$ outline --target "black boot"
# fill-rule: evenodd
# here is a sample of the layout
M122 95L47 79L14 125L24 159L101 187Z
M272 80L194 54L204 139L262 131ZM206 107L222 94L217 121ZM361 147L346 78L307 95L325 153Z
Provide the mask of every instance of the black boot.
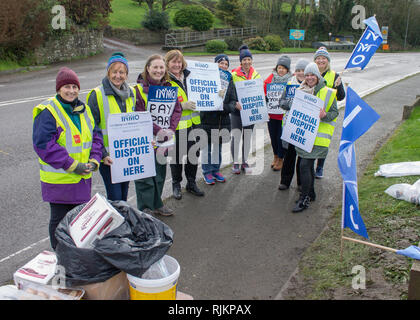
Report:
M196 196L204 196L204 192L200 190L195 182L188 182L186 186L186 190Z
M173 195L176 200L180 200L182 197L181 188L180 183L175 183L177 184L173 184Z
M292 211L293 212L295 213L300 212L308 208L310 203L310 197L308 196L301 196Z

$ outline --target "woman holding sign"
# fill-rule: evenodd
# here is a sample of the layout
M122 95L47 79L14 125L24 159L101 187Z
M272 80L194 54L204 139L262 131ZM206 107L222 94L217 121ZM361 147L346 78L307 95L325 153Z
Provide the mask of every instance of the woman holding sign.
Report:
M173 138L181 116L182 110L181 105L177 98L177 90L167 91L172 85L169 81L169 75L166 69L163 57L159 55L153 55L148 58L142 74L140 74L137 80L138 85L134 87L138 98L136 102L135 111L148 111L152 113L153 127L153 134L157 140L157 149L155 149L155 154L163 155L155 157L156 172L156 176L139 180L135 180L135 184L138 209L150 214L154 213L166 216L172 216L174 211L163 204L161 197L166 177L166 170L167 166L165 154L167 154L167 148L158 146ZM154 98L152 103L148 103L149 97L152 98L150 92L157 92L161 93L153 96L171 96L174 91L173 101Z
M182 54L179 50L170 50L165 56L165 64L170 76L170 83L174 86L178 88L178 99L181 104L182 110L182 115L175 132L175 154L170 164L172 179L173 195L175 199L180 200L182 197L181 189L182 173L184 167L185 174L187 181L186 190L196 196L204 196L204 192L199 189L196 183L196 176L198 165L198 160L200 151L197 149L194 159L190 158L189 150L198 142L196 137L190 141L190 134L194 136L194 130L201 122L199 112L195 111L196 107L195 102L188 100L187 91L187 83L186 79L190 72L187 68L187 64ZM183 159L185 154L187 158L187 162L183 167Z
M229 103L229 95L226 94L227 103L223 103L223 111L209 111L201 113L201 128L206 131L208 139L207 148L202 148L203 156L207 155L207 161L202 163L203 176L206 184L213 185L216 181L222 183L226 181L225 177L220 172L220 168L222 160L222 144L225 140L227 143L230 139L230 135L231 123L229 115L235 108L236 101ZM228 71L229 65L229 59L227 55L223 54L219 54L214 58L215 63L218 63L222 85L222 90L218 91L220 96L224 98L229 86L233 86L231 73Z
M264 82L264 89L266 96L266 100L268 103L269 116L268 129L274 156L271 167L274 171L282 170L285 151L282 145L281 134L282 136L282 122L284 110L280 106L280 100L285 89L286 85L292 76L290 73L290 69L291 59L286 55L284 55L279 58L275 67L271 75L270 74ZM276 89L267 91L267 86L270 90L273 83L282 84L284 85L282 92Z
M129 87L126 81L128 77L128 63L123 53L118 52L109 57L107 68L107 75L104 77L100 86L92 90L87 96L88 103L92 110L96 125L102 130L104 142L104 146L102 150L102 164L99 170L104 182L108 200L122 200L127 201L129 182L130 181L112 184L110 165L111 166L113 161L109 154L107 127L107 120L109 114L133 112L136 101L136 97L133 89Z
M251 145L252 131L255 125L251 125L243 127L240 112L243 109L236 96L236 102L235 109L231 114L231 127L232 131L231 140L231 151L234 163L232 170L234 174L240 174L242 169L247 174L252 173L252 169L248 165L247 161ZM253 58L248 46L242 45L239 49L239 54L240 66L233 70L232 71L232 79L234 84L240 81L256 79L261 77L259 73L252 67ZM239 146L241 138L243 140L242 149L242 165L239 164Z
M311 152L307 152L296 146L296 153L301 158L300 165L300 177L302 189L299 199L294 207L293 212L299 212L308 208L311 201L315 200L316 196L314 188L315 173L314 168L315 159L326 157L334 130L338 112L336 96L336 90L327 87L324 80L319 71L318 67L315 63L311 63L306 66L304 73L305 79L298 89L317 97L324 101L324 107L320 109L319 117L320 121L319 126L313 147Z
M316 52L314 56L314 61L317 65L322 76L325 79L327 87L337 90L337 101L342 101L345 97L345 89L338 73L331 69L330 62L331 64L331 59L329 53L325 47L320 47ZM326 155L325 158L318 159L317 163L315 176L319 179L323 178L323 169L325 161Z
M57 243L55 236L56 227L68 211L80 204L87 203L91 197L91 182L92 172L98 169L102 154L101 150L103 146L101 131L95 126L95 122L89 106L78 99L80 88L79 79L74 71L64 67L59 70L56 79L56 96L51 98L33 108L33 147L39 157L41 186L43 200L50 203L51 213L49 228L51 247L55 250Z

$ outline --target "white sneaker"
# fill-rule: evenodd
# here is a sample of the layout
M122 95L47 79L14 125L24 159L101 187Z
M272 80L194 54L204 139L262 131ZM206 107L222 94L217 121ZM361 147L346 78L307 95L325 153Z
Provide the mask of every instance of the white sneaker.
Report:
M246 174L251 174L252 172L252 170L247 163L243 163L241 166L241 168L245 173Z

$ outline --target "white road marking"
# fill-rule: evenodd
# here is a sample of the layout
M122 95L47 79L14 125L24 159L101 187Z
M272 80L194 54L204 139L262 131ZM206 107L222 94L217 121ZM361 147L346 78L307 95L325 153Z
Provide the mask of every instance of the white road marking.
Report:
M1 263L10 259L15 256L31 249L37 245L49 240L49 237L48 237L32 244L27 247L16 252L0 260L0 264Z

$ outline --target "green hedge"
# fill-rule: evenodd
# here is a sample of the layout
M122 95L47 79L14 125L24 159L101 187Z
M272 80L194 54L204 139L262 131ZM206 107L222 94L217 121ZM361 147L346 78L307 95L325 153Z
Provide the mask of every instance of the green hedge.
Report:
M206 42L206 50L207 52L216 53L222 53L229 48L225 41L221 40L210 40Z

